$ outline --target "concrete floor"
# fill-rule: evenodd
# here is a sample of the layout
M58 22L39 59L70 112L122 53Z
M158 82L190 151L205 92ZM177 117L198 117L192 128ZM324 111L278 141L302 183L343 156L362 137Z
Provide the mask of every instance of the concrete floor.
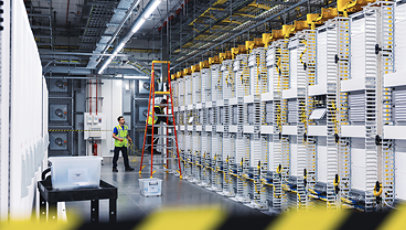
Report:
M138 180L140 177L138 172L139 166L139 160L135 161L130 159L131 166L137 169L133 172L124 172L124 166L121 156L118 163L118 173L112 173L112 167L111 158L105 158L102 168L101 179L117 187L118 189L117 213L118 221L131 220L144 216L155 210L165 207L200 205L206 205L210 204L219 206L228 213L238 215L265 215L260 212L237 202L231 200L220 195L202 188L199 186L184 180L179 180L179 178L172 174L161 173L157 172L154 176L163 180L162 189L162 196L158 197L145 197L140 194ZM85 220L90 220L90 201L84 202L72 202L66 203L67 212L73 212L80 215ZM100 221L108 221L108 200L100 201ZM141 176L148 179L147 169L143 170L146 171Z

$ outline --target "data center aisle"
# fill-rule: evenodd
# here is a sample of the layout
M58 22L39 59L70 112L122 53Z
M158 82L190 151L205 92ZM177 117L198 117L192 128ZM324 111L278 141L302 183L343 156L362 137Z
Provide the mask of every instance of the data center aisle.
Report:
M163 179L162 190L162 197L145 197L140 195L138 182L139 176L138 172L139 160L136 163L132 162L131 165L137 169L133 172L124 172L124 167L121 157L118 164L119 173L112 173L111 157L104 160L102 168L101 178L107 182L118 187L118 194L117 209L118 221L129 220L133 220L138 217L146 215L152 211L163 208L182 206L203 205L217 205L226 212L238 215L265 215L260 212L244 205L233 201L218 194L209 191L187 181L180 180L175 176L171 174L161 173L155 173L156 177ZM85 220L90 220L90 201L84 202L72 202L66 203L66 209L68 213L68 220L70 217L70 213L74 213ZM100 221L108 221L108 201L104 200L100 202ZM144 168L145 173L142 174L146 179L149 175Z

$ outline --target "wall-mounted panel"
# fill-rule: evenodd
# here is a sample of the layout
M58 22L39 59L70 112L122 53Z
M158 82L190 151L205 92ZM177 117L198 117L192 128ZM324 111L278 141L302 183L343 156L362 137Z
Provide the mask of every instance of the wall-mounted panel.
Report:
M148 81L139 80L138 83L138 93L141 94L148 95L150 90L150 82Z
M64 79L52 79L48 81L49 86L48 84L49 92L52 94L68 94L70 91L71 84L69 84L68 80Z
M51 132L50 135L50 147L49 147L51 151L68 151L68 133L61 133Z
M60 121L64 122L68 122L68 116L67 118L68 110L68 105L66 104L50 104L50 114L49 114L51 123L52 122L56 122Z
M50 98L49 103L49 116L50 126L57 127L61 127L72 126L72 100L63 98L62 99L58 98Z
M396 140L395 145L395 152L396 150L395 157L395 191L397 199L406 200L406 167L405 169L406 163L406 141L404 140Z

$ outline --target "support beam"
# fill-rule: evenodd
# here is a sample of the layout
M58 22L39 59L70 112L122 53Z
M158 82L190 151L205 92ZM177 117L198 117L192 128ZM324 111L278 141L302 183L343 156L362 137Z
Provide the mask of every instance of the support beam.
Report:
M100 79L107 80L148 80L151 78L148 76L140 76L140 77L135 79L131 78L127 78L123 76L111 75L91 75L87 76L73 75L75 76L69 75L68 76L62 75L53 75L51 76L45 76L46 79L54 79L73 80L96 80L94 79L102 80Z
M87 75L94 74L92 70L85 67L77 67L70 65L67 66L49 66L43 70L44 74L52 73L53 74L57 74L76 75ZM123 74L136 75L140 75L144 73L141 73L135 69L131 68L123 68L119 66L117 66L111 65L110 67L105 70L105 74L109 75L113 74Z

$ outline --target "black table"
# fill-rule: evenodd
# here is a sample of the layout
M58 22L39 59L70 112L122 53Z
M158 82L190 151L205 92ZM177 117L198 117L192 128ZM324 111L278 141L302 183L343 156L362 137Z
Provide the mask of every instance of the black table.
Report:
M56 214L57 204L59 202L81 201L90 200L91 202L91 222L99 222L99 200L104 199L109 199L109 219L110 223L115 223L117 219L116 207L117 197L117 188L107 183L100 179L100 186L97 188L88 188L69 190L53 190L51 181L48 177L48 179L38 182L38 187L40 194L40 219L45 220L47 215L46 203L48 202L48 215L51 220L56 220L57 218Z

